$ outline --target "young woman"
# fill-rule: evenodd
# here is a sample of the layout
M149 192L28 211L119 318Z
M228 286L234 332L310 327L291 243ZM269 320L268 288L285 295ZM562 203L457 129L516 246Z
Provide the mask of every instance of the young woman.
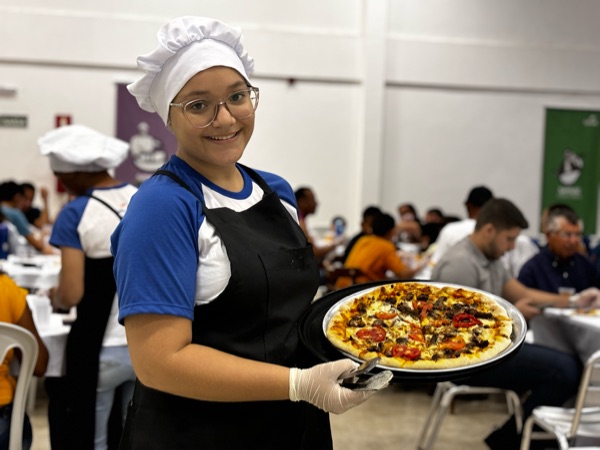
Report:
M353 391L340 387L337 377L357 364L346 359L305 369L297 332L298 319L309 305L318 286L318 269L312 250L298 224L293 190L285 180L271 173L252 170L238 163L253 132L259 90L248 81L254 65L241 43L240 31L214 19L183 17L166 24L158 33L159 47L137 61L147 74L128 88L143 109L157 112L178 140L177 154L140 188L111 240L120 304L120 318L125 324L132 362L138 379L121 444L122 449L206 448L323 449L332 447L327 411L340 413L365 401L372 393Z

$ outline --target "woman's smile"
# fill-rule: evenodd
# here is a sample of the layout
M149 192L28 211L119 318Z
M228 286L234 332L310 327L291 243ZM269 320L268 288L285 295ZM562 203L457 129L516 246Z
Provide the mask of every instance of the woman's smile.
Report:
M217 141L226 141L234 138L239 134L239 130L234 133L229 134L225 135L215 136L203 136L206 138L210 140Z

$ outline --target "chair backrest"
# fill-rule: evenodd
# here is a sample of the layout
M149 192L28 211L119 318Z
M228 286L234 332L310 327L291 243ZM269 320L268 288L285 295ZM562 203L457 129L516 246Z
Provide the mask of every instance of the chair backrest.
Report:
M575 404L575 410L571 430L571 435L576 436L584 406L588 405L591 397L598 397L598 393L600 390L600 385L597 384L597 379L596 375L600 372L600 350L596 350L588 359L585 364ZM596 403L592 401L591 403Z
M326 280L326 284L329 291L335 290L335 286L338 278L348 278L348 286L356 284L357 278L365 275L361 270L357 268L337 267L332 267L327 269L326 268L325 276Z
M2 362L10 349L17 348L21 350L22 357L14 395L11 421L9 450L18 450L22 448L22 443L23 427L27 396L29 387L33 374L38 355L38 344L32 333L22 327L8 323L0 322L0 352Z

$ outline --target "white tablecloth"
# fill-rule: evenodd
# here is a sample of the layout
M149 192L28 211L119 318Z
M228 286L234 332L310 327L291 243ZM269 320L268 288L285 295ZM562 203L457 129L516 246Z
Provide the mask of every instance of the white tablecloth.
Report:
M588 314L583 314L573 309L553 308L546 308L543 314L536 317L530 321L535 343L578 355L584 363L591 354L600 348L600 310L595 310Z
M46 296L42 295L33 295L31 294L27 296L27 301L32 312L33 319L39 334L47 348L49 353L49 358L46 376L62 376L64 373L64 356L67 337L71 326L63 324L65 319L73 321L75 310L72 308L73 314L65 314L51 313L50 299ZM43 304L47 304L48 309L43 315L41 310Z
M19 286L32 290L47 290L58 285L59 277L61 266L60 255L39 255L28 257L16 257L10 254L8 259L0 261L0 266L15 282Z
M70 326L63 324L64 314L52 314L49 327L43 330L39 330L40 335L49 352L49 358L48 365L45 376L52 377L63 376L65 372L64 363L64 357L67 339L68 334L70 330Z

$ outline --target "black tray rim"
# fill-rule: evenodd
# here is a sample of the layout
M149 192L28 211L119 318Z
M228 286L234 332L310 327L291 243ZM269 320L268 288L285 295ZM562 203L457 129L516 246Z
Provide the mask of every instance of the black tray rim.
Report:
M321 362L326 362L339 359L349 358L362 363L362 360L342 351L329 342L323 330L323 321L328 312L337 304L349 297L365 291L389 284L418 282L417 283L459 287L480 292L495 299L500 299L502 304L507 310L513 319L513 323L518 323L516 333L513 327L512 345L494 358L487 361L457 368L433 370L426 370L406 369L384 366L379 366L372 371L375 373L382 370L391 370L394 375L394 380L431 381L449 381L467 377L477 372L488 369L507 360L516 354L525 341L527 326L526 320L518 310L510 303L500 297L478 289L452 283L446 283L414 279L416 280L387 280L360 284L329 293L314 301L301 318L299 324L299 336L302 343L307 350Z

